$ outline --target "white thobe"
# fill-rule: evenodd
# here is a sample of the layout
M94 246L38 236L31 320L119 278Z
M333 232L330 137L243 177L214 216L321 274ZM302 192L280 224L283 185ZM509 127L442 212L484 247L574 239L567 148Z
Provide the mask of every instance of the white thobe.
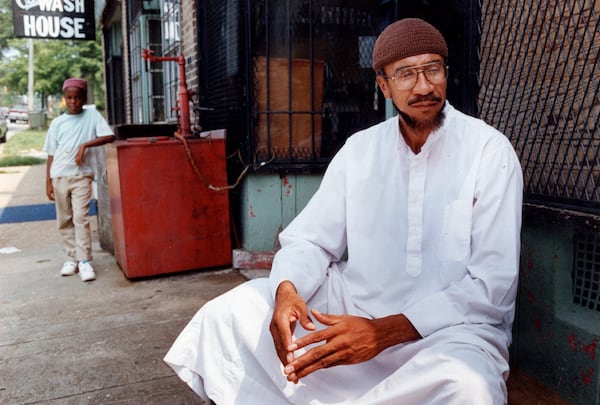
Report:
M510 343L518 276L522 193L522 174L515 152L506 137L482 121L460 113L447 103L443 125L429 136L420 153L414 154L403 140L396 117L351 136L331 162L318 191L297 218L280 235L281 249L276 255L269 281L253 281L231 291L203 307L179 336L165 359L196 392L221 404L287 403L304 404L364 404L505 403L506 395L505 379L508 375L508 347ZM285 381L268 330L275 290L282 280L291 280L310 307L332 314L349 314L373 318L402 313L408 318L424 339L390 348L368 362L320 370L302 379L298 386ZM303 334L302 327L296 327L296 334Z

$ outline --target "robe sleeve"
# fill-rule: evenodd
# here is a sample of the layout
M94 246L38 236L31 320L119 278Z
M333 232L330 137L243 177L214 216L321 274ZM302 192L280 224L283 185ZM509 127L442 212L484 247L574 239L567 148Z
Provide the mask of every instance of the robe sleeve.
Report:
M333 262L339 261L345 252L347 244L346 235L346 220L345 191L346 187L345 148L342 148L332 160L324 176L319 188L307 205L293 221L280 233L279 237L281 248L276 254L274 258L270 276L270 285L273 297L279 284L285 280L291 281L295 286L298 292L305 300L309 299L324 281L328 267Z
M512 147L506 142L501 146L485 152L482 158L477 179L472 210L471 253L466 263L465 276L451 284L445 289L423 298L403 312L423 337L441 329L460 324L490 324L504 329L509 337L513 321L518 279L523 182L520 165Z

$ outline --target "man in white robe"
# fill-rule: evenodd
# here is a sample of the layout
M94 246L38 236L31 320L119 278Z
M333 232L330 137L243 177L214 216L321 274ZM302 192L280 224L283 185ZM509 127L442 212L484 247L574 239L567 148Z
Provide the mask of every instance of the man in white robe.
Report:
M186 327L164 359L202 399L220 404L503 404L507 402L508 355L518 278L522 192L522 174L515 152L506 137L480 120L458 112L446 100L447 70L447 45L437 29L420 19L403 19L388 26L377 39L372 57L378 84L386 98L392 99L399 115L351 136L332 160L316 194L295 220L280 235L281 249L275 256L270 278L250 281L205 304Z

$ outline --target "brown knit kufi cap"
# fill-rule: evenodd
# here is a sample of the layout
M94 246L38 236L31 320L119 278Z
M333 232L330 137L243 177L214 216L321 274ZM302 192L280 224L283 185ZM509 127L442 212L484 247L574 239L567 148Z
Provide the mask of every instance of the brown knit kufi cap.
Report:
M398 60L417 55L429 53L438 54L448 58L448 50L447 45L442 35L435 27L421 19L415 18L405 18L397 21L386 27L376 40L373 51L373 67L375 71L379 71L387 64Z

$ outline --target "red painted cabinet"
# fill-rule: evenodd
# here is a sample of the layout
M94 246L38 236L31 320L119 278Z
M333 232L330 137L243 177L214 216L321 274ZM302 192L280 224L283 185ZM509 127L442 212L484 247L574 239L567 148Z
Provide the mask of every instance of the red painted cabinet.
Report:
M218 187L227 183L224 131L216 131L209 139L188 139L189 150L202 178L197 173L188 159L188 155L182 142L173 138L164 137L138 138L116 141L106 147L107 167L115 258L128 279L177 272L231 265L232 259L230 228L229 200L227 191L212 191L205 183Z

